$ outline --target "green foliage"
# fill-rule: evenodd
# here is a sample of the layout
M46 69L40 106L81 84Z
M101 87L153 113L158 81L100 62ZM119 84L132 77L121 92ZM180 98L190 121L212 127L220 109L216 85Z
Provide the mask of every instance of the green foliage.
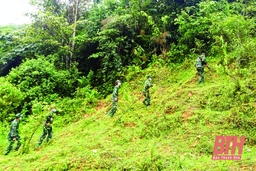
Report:
M19 169L28 170L48 170L54 168L58 170L239 170L248 170L255 167L255 102L256 89L255 12L253 0L230 3L226 0L216 1L167 1L135 0L118 2L114 0L105 1L86 11L80 5L76 33L74 37L73 15L70 11L74 4L60 6L60 1L43 1L37 1L42 11L34 16L34 23L18 36L13 33L1 33L0 47L1 63L19 56L24 59L21 65L11 71L7 78L0 79L1 85L0 89L2 113L1 118L5 121L0 127L0 139L5 139L9 128L6 118L18 111L28 114L21 123L20 129L23 140L23 145L19 153L27 155L18 156L15 152L6 157L0 157L0 167L6 170L15 170L19 162ZM215 135L246 135L246 143L241 161L218 162L212 162L211 157ZM41 133L41 123L53 102L58 111L54 121L54 135L53 142L44 145L40 152L34 151L32 147L36 144ZM112 119L104 112L111 106L110 99L98 101L99 97L109 95L116 79L127 80L121 85L117 112ZM205 82L202 86L196 84L198 78L194 66L194 58L202 51L206 52L207 60L211 69L205 69ZM151 106L145 108L142 103L143 97L141 93L146 76L151 73L155 85L150 89L151 97ZM7 144L5 140L0 146L3 151ZM76 43L73 50L71 45L74 39ZM174 64L174 63L185 61L181 64Z
M218 2L214 1L205 1L207 2L202 2L197 5L199 6L194 6L188 7L181 11L181 12L175 20L175 23L179 26L178 31L180 35L177 46L173 43L168 54L168 56L174 61L178 59L176 55L180 55L183 59L187 55L192 52L200 53L203 51L209 51L209 46L212 42L212 36L209 29L215 25L215 22L221 22L223 18L226 14L224 10L228 4L223 1Z
M20 48L19 45L18 33L14 31L5 33L4 31L0 30L0 57L1 55L0 62L2 64L7 64L8 61L11 60L18 55L21 55L23 53L24 49ZM2 32L4 33L1 33Z
M56 13L48 11L45 12L39 11L33 15L34 20L33 23L26 28L26 33L22 36L20 40L22 44L30 44L36 46L31 52L29 57L34 58L38 55L48 56L53 55L56 57L55 64L57 67L62 69L70 67L72 62L70 55L74 52L72 52L71 48L73 25L69 24L66 18L62 15L56 15Z
M129 67L125 69L124 74L125 72L125 77L128 82L135 79L138 75L139 74L141 73L141 68L139 66L133 65L131 66L127 66Z
M102 21L103 26L101 31L99 32L97 36L92 39L93 42L98 42L97 53L92 54L89 58L100 58L100 69L98 69L96 76L96 80L94 84L99 85L99 91L104 95L110 92L112 88L111 83L114 82L121 72L123 65L129 63L130 59L129 54L131 50L131 45L127 43L133 41L133 37L123 36L123 32L128 31L131 35L133 34L131 29L132 25L127 24L127 21L133 16L129 15L124 15L122 16L108 17L106 20Z
M176 24L179 26L178 31L181 36L178 40L177 44L173 43L168 54L172 61L182 61L182 59L176 59L180 56L183 58L191 52L195 53L199 53L209 51L214 55L223 55L223 50L229 52L235 49L239 49L242 44L248 40L245 40L255 33L253 29L255 25L254 19L248 18L243 16L239 14L233 9L236 4L228 4L225 0L217 2L215 1L208 1L199 3L198 6L193 6L185 8L181 13L175 20ZM218 48L221 44L222 48ZM223 47L225 44L228 46Z
M17 110L20 105L21 105L24 98L24 93L21 92L19 88L16 87L12 84L7 81L8 80L4 78L0 78L0 113L1 111L0 121L2 121L8 119L13 119L14 113L21 112ZM12 113L13 115L11 115Z
M91 107L95 106L96 103L98 98L99 98L99 96L97 90L93 89L90 89L92 88L88 85L85 87L81 88L77 88L75 95L76 98L79 98L84 99L84 105L90 105Z
M79 170L77 169L88 170L102 169L109 170L193 170L224 170L228 168L234 169L255 167L255 161L253 157L255 153L255 122L255 93L255 89L247 87L250 82L254 85L255 77L241 77L238 83L224 74L222 66L218 66L219 59L208 60L214 71L205 71L206 82L201 86L196 84L197 79L192 60L187 60L183 65L163 66L156 64L142 71L138 66L129 67L126 72L130 81L121 85L117 112L112 119L105 112L110 99L98 101L96 108L88 100L97 98L98 93L87 85L86 79L91 77L92 73L80 80L80 86L74 94L75 98L62 98L55 102L58 112L53 123L54 131L53 142L44 145L40 152L32 149L38 141L41 131L41 125L29 143L29 138L34 130L50 107L50 103L34 101L32 109L33 115L26 118L26 122L21 123L21 134L25 142L18 154L14 152L6 157L0 157L0 167L7 167L14 170L17 162L22 161L18 168L47 170L53 167L60 169ZM233 161L221 162L217 164L211 160L215 135L245 135L246 139L241 162ZM153 81L156 85L150 89L152 101L151 106L146 108L142 103L141 91L146 73L152 73ZM0 148L4 149L7 144L6 140ZM246 69L253 71L254 67ZM23 152L27 155L17 155ZM15 162L9 158L16 158Z
M148 24L151 26L153 31L152 32L152 36L157 37L160 35L160 31L158 27L156 25L152 17L152 16L149 15L143 11L142 10L141 15L146 17L147 19ZM164 21L166 20L165 18Z
M0 39L0 52L2 57L3 53L11 49L11 47L14 43L13 44L14 40L12 39L14 39L12 35L9 35L1 34ZM2 58L1 56L1 60L3 60Z
M67 124L72 122L77 121L87 115L90 112L95 110L93 109L96 105L98 101L99 95L98 91L94 89L92 89L90 85L86 85L85 87L78 87L74 93L74 98L71 98L67 97L56 101L56 105L58 109L58 115L63 119L59 121L61 122L54 123L57 125L63 127Z
M74 91L75 93L75 87L77 84L78 72L75 67L68 70L57 70L53 64L49 62L43 57L39 57L38 59L27 60L21 64L19 68L13 69L9 74L7 78L10 82L17 86L24 95L25 97L25 103L31 106L31 102L34 100L49 102L56 100L58 97L71 96Z

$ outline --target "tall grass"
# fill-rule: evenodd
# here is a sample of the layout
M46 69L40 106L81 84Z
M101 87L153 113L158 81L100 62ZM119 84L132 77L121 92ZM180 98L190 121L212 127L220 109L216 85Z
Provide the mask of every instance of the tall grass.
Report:
M236 83L228 76L223 73L216 60L211 60L211 71L206 69L205 84L197 85L198 78L190 60L179 66L170 67L155 65L145 70L136 71L136 77L129 77L129 81L121 85L117 112L112 119L106 113L107 107L110 101L110 96L103 100L99 101L94 110L82 111L83 106L77 106L78 118L71 122L66 122L67 116L57 116L54 126L53 140L48 144L44 143L41 149L35 148L41 133L41 127L35 133L30 143L31 149L28 154L21 154L17 152L12 152L7 156L0 156L0 169L5 170L109 170L232 170L256 170L255 127L247 126L255 122L255 99L245 95L242 90L236 90ZM216 135L243 135L247 137L241 161L213 161L211 157ZM152 75L155 86L150 89L152 105L146 108L142 102L143 98L141 92L147 73ZM4 151L8 144L5 136L2 132L0 148ZM31 122L21 125L21 137L23 131ZM241 87L246 91L245 83L241 82Z

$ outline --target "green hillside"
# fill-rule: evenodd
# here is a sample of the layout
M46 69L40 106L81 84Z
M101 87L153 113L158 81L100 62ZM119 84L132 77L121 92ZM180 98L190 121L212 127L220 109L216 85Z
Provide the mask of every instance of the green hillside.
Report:
M122 83L119 93L118 111L111 119L106 113L110 99L110 95L104 100L98 101L97 106L79 115L75 122L65 124L67 117L57 114L53 126L53 140L48 144L44 143L41 149L35 149L42 130L41 125L36 131L29 145L29 152L22 154L24 146L17 152L12 151L8 156L0 155L0 170L14 171L19 170L25 171L40 170L113 170L186 170L256 170L256 138L255 126L256 114L255 88L248 88L248 83L255 83L255 69L250 69L246 77L237 77L239 81L226 74L216 59L208 59L210 69L205 70L205 83L197 85L198 78L194 66L194 60L187 60L181 65L169 66L167 67L157 62L147 69L143 70L133 67L126 75L127 82ZM241 160L235 161L217 161L211 159L216 135L230 135L245 136L246 140ZM149 72L153 77L153 82L155 86L151 88L152 105L146 108L142 103L143 97L141 93L145 77ZM20 123L20 134L22 138L25 129L31 126L31 131L25 133L30 135L40 120L36 119L27 123ZM8 130L2 128L0 135L1 141L0 146L2 153L8 145L6 137Z
M123 170L121 171L134 170L139 171L154 170L217 170L256 170L256 28L256 0L250 0L124 0L95 0L91 1L69 0L32 0L28 2L37 10L25 13L31 20L30 24L18 26L0 26L0 171L69 170ZM226 136L246 137L241 160L212 160L213 151L216 150L215 141L217 135ZM6 157L4 154L8 144L7 138L10 126L17 113L22 113L22 118L19 129L22 145L19 151L11 151ZM53 125L53 138L51 142L42 144L41 148L37 147L46 116L54 106L57 110ZM122 81L118 99L118 109L113 118L108 116L107 112L111 107L111 95L116 80ZM151 104L148 108L143 105L142 89L148 73L152 76L154 86L150 88ZM196 60L204 66L204 53L210 68L205 68L205 83L197 85L199 77L194 66ZM224 152L234 149L236 142L231 142ZM17 132L13 123L11 133ZM20 138L10 134L9 139ZM10 10L16 4L10 4ZM201 53L202 61L198 58Z

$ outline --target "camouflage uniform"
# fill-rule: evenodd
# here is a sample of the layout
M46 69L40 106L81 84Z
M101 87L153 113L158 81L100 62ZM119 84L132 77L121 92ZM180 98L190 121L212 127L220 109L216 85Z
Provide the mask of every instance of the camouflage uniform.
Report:
M47 116L45 121L43 125L43 132L40 138L38 145L40 148L40 144L41 145L43 141L46 137L47 135L47 142L49 142L51 140L52 136L52 125L54 117L53 115L56 111L57 110L52 110Z
M20 114L16 114L16 119L13 121L12 121L9 133L8 132L8 137L9 145L6 150L5 155L8 155L11 150L12 150L13 146L13 145L15 141L14 139L18 140L17 141L17 145L15 149L17 151L21 145L21 139L19 135L18 128L19 130L19 119L21 116Z
M116 84L113 90L112 97L112 108L108 113L109 116L113 117L115 113L117 110L118 95L119 85L118 84L119 82L122 83L118 80L117 79Z
M207 64L204 53L196 59L196 61L195 66L200 76L200 78L198 82L198 84L203 83L204 81L204 68Z
M145 97L145 100L144 98L143 103L147 106L151 105L150 104L150 97L149 88L153 86L151 83L151 76L147 76L147 80L145 81L144 86L143 92L142 92ZM150 81L149 79L150 77Z

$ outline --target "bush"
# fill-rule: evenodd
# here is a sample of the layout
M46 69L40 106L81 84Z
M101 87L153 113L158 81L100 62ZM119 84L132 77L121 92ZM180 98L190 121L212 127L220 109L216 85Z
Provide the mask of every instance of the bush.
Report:
M83 101L87 104L94 106L96 103L99 96L98 92L96 91L98 90L92 89L91 88L88 84L86 87L81 88L77 88L77 90L75 94L76 94L76 98L81 98L85 100Z
M55 100L59 97L63 97L72 96L76 89L78 74L79 74L76 68L72 67L68 70L57 70L54 65L41 56L37 59L27 60L21 64L18 68L12 69L7 78L10 82L16 85L24 95L25 99L24 103L28 105L29 108L31 108L33 100L44 101L49 103Z
M0 113L1 113L0 117L0 121L2 121L6 118L8 118L10 114L13 114L18 112L18 108L21 104L24 98L24 94L17 88L10 83L4 78L0 78ZM13 120L13 117L12 118Z

